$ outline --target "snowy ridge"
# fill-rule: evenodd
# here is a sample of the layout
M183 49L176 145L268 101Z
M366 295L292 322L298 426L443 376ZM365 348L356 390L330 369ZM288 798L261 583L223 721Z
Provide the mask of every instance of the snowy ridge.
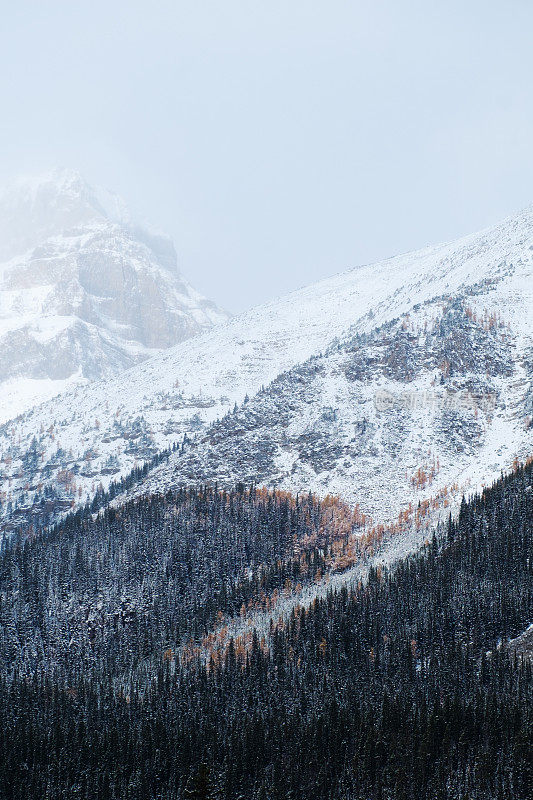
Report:
M531 446L528 416L533 400L532 380L533 324L533 212L530 208L495 227L459 240L348 271L243 314L112 378L69 391L2 427L0 445L4 462L4 508L9 501L22 505L25 520L40 515L36 505L44 490L23 490L23 485L39 485L74 503L87 499L101 482L104 486L165 447L197 436L200 454L211 425L249 397L248 407L260 416L269 397L269 384L280 376L282 395L290 400L296 366L322 354L323 377L300 375L307 398L296 402L287 432L292 439L334 428L345 445L363 434L354 433L354 425L367 424L373 436L363 457L353 449L333 456L329 470L303 460L290 448L275 453L273 469L264 471L263 480L294 489L303 484L321 493L338 492L372 508L405 501L413 472L424 466L421 456L438 458L443 405L404 408L385 425L387 436L371 415L383 415L375 405L376 392L430 391L443 374L443 365L434 361L448 334L435 333L435 340L419 341L413 376L403 368L415 341L428 335L423 325L453 324L454 302L459 301L465 363L454 376L443 375L451 393L470 391L476 380L495 402L489 414L471 407L469 422L478 433L471 453L449 448L442 461L441 481L488 480ZM220 471L231 481L240 466L231 453L224 462L224 430L219 444L214 445ZM174 463L154 475L150 489L184 479ZM400 460L394 442L396 419L405 417L402 435L410 443ZM364 374L347 379L345 360L360 360ZM385 335L394 340L376 355L376 337ZM401 335L404 326L412 342L402 350ZM349 352L357 337L371 337L357 344L357 358ZM498 355L494 373L487 359L494 350ZM384 367L390 360L398 366L389 374ZM33 460L34 466L31 475L23 465ZM324 413L337 414L334 426ZM382 474L379 467L385 457L388 467ZM243 442L250 432L245 427L240 435ZM390 482L394 470L402 477ZM253 424L261 432L261 419ZM246 440L254 448L254 436Z
M229 489L239 481L284 488L296 493L310 491L320 496L334 491L378 521L390 521L393 514L436 496L447 505L452 501L452 493L498 478L501 468L510 466L516 456L526 458L533 450L533 430L529 414L532 382L525 376L532 366L509 327L485 308L486 296L468 296L432 302L368 334L351 336L282 375L245 404L198 435L194 441L149 475L137 491L148 492L210 480Z

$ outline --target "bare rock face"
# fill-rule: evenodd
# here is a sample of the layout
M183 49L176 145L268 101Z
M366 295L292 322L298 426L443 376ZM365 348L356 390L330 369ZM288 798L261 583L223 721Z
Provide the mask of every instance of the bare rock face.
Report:
M227 319L227 315L198 293L180 276L173 242L166 236L136 223L117 197L91 188L78 173L59 169L40 178L15 182L0 198L0 389L21 399L3 414L4 419L61 390L65 381L107 378L161 350L183 341Z

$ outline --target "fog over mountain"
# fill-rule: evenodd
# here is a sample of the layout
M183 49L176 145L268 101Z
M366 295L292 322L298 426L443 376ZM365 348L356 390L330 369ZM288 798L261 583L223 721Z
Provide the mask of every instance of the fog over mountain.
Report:
M66 385L112 376L160 351L208 329L227 318L227 314L196 292L180 273L172 239L146 224L137 221L119 197L101 189L91 187L78 172L66 169L57 169L34 178L21 178L5 188L0 198L0 418L10 418L36 403L60 392Z

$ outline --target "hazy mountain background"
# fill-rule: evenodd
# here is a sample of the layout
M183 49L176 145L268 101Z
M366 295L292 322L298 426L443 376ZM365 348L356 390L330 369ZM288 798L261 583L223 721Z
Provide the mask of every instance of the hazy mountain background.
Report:
M37 177L19 179L6 188L0 196L0 419L15 416L30 406L59 392L68 385L109 377L228 318L227 314L194 290L179 271L174 244L168 236L135 220L120 197L89 185L77 171L57 169Z

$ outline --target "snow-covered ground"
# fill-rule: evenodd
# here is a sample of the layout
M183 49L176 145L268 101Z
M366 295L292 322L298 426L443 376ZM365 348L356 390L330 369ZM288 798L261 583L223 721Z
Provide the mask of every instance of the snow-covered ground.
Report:
M488 230L461 239L344 272L236 317L190 340L165 351L115 377L70 390L1 427L0 450L5 460L3 490L16 501L29 477L21 473L21 460L36 435L40 466L29 485L57 485L57 474L66 467L74 473L68 491L76 502L86 500L100 481L104 486L153 453L184 438L202 435L206 427L288 370L331 347L335 339L371 333L384 324L405 315L420 316L422 305L446 306L456 297L467 297L472 310L481 317L495 313L505 330L512 375L494 378L501 402L483 436L483 449L456 460L457 480L483 483L530 446L530 437L524 429L525 413L531 400L533 332L533 209L529 209ZM331 373L321 402L343 412L346 380ZM321 492L347 492L338 471L322 484L320 475L308 475L309 482ZM389 472L380 476L379 459L371 465L374 491L387 505ZM428 408L415 410L423 439ZM378 388L403 391L402 386L382 380ZM135 446L130 435L133 430L143 446ZM363 380L357 387L363 395L368 388ZM32 501L32 490L23 497L26 505ZM112 459L116 469L103 471ZM409 436L416 436L416 427L411 426ZM428 427L428 450L431 446L431 432ZM60 447L62 464L56 455Z

